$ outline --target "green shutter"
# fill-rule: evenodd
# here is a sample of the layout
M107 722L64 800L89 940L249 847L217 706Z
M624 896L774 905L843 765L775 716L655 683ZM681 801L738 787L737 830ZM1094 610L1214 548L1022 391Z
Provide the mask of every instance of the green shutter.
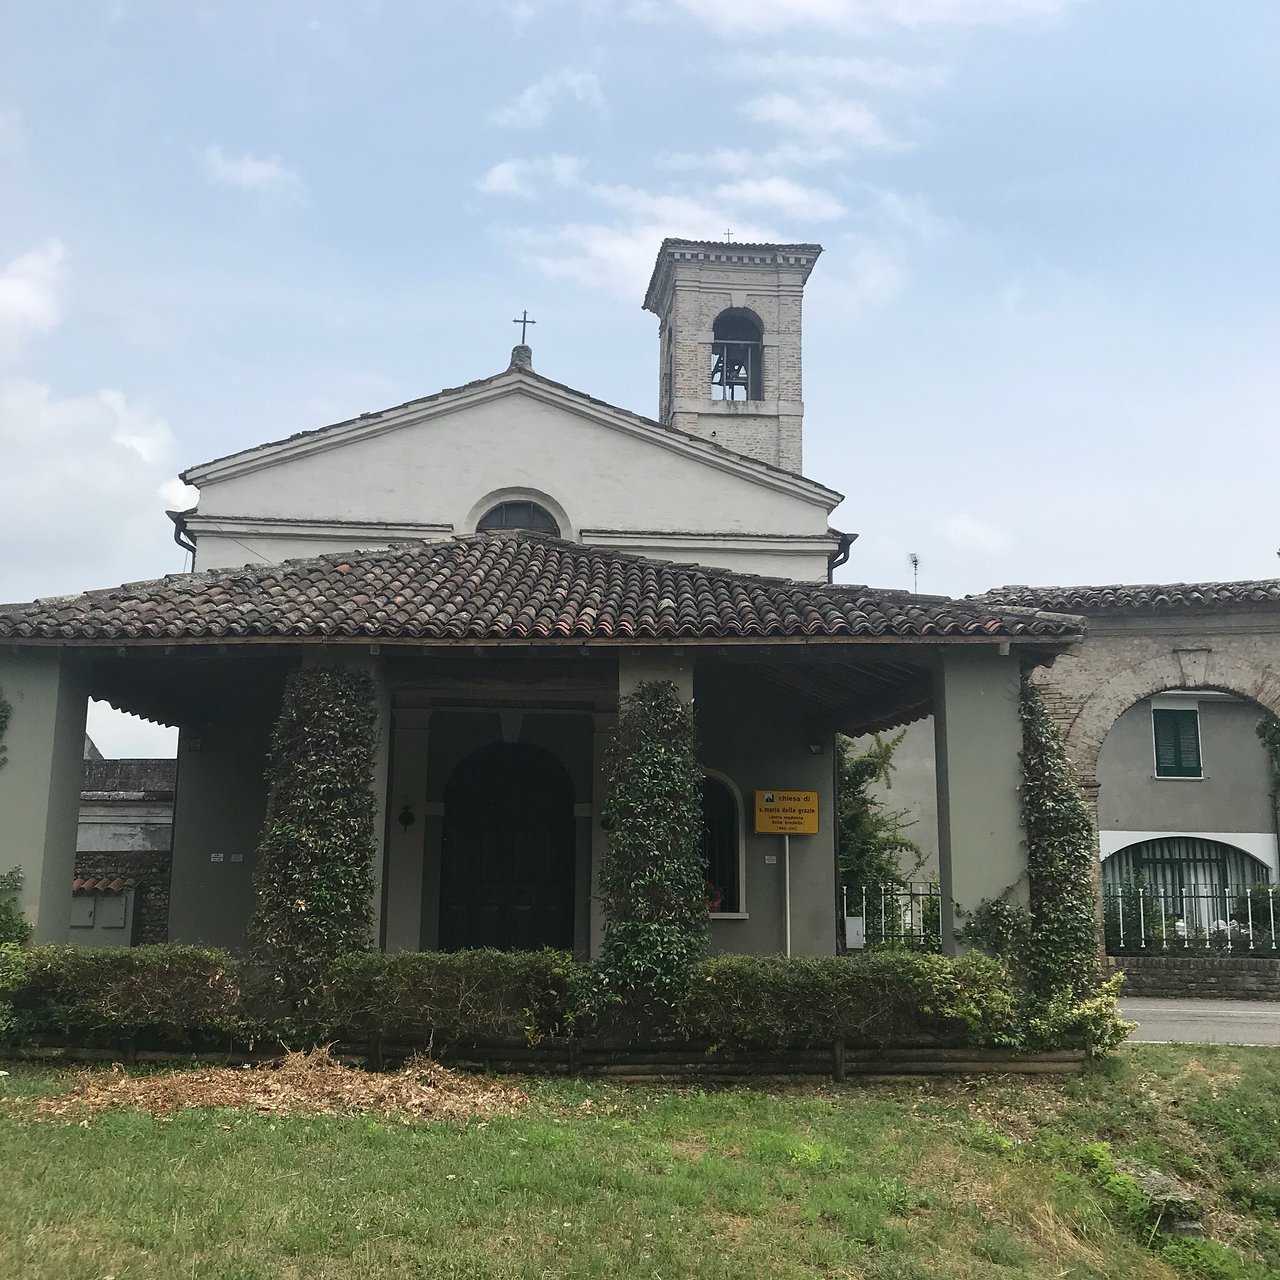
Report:
M1194 709L1153 709L1156 777L1202 777L1198 722L1198 711Z

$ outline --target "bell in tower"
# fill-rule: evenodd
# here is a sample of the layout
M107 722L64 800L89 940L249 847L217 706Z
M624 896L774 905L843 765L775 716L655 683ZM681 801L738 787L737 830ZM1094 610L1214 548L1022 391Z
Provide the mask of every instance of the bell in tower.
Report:
M754 244L666 239L661 246L643 306L660 318L660 419L667 424L783 469L799 473L802 462L801 316L803 287L822 248L812 244Z

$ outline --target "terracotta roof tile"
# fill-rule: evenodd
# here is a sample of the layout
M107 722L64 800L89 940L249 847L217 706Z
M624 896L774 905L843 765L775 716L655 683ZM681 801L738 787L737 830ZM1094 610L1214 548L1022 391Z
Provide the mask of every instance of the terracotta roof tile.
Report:
M691 639L820 637L827 638L1017 637L1071 640L1083 632L1081 620L1024 609L1004 609L979 600L953 600L849 585L791 581L662 561L523 532L506 531L376 551L188 574L27 604L0 606L0 639L100 641L316 637L430 641Z
M1004 586L966 599L995 607L1026 607L1067 612L1091 613L1101 611L1162 611L1201 610L1244 605L1280 604L1280 579L1221 582L1054 587Z
M77 877L72 880L72 891L82 893L115 894L137 887L138 882L135 878L116 875L94 877Z

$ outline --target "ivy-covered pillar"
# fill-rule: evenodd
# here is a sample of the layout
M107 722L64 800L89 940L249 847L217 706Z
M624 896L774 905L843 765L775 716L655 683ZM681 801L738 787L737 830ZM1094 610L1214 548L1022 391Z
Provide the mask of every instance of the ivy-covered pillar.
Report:
M607 784L605 758L617 728L617 715L609 712L597 712L594 717L593 734L593 777L589 913L587 947L591 956L598 956L604 935L604 920L600 899L599 872L607 840L601 821ZM620 701L635 691L640 684L655 681L669 681L675 685L682 701L687 705L693 702L693 662L691 653L687 649L676 647L636 648L620 649L618 656L618 696Z
M1017 656L1003 655L994 647L947 648L935 672L934 695L942 945L945 952L955 954L961 917L985 900L1007 895L1010 900L1026 904L1028 891L1026 848L1020 802L1022 732L1019 715L1020 667Z
M68 937L89 688L86 670L78 652L60 648L33 647L0 651L0 696L9 707L8 723L0 747L6 762L0 767L0 876L20 867L19 901L38 942L66 942Z
M389 871L389 799L392 734L391 699L377 645L361 646L326 646L307 652L303 667L339 667L366 672L373 682L376 718L372 786L375 808L373 827L375 843L374 853L371 938L375 946L381 946L385 937L383 916L385 900L384 883Z

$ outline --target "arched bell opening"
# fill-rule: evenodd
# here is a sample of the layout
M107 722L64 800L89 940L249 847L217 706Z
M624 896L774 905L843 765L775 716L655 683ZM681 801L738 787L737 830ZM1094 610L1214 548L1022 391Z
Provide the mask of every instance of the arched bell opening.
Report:
M720 313L713 325L712 364L711 379L713 399L758 401L763 399L763 328L758 316L745 308L730 308Z

